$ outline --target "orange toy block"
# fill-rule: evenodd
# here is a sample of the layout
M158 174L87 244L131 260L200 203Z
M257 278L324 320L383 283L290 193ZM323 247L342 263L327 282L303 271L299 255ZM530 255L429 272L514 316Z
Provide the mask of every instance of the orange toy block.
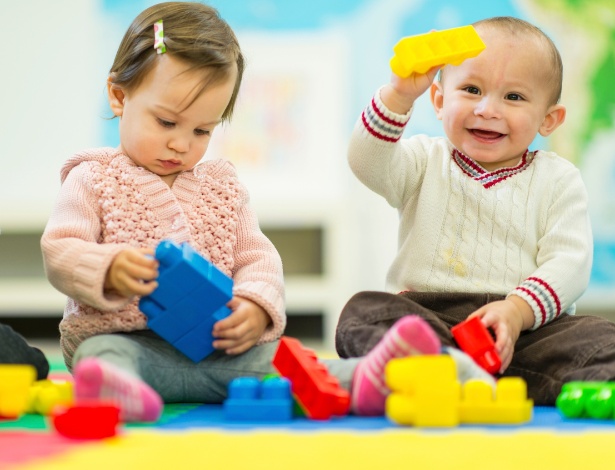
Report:
M469 424L522 424L530 421L532 417L533 401L527 398L527 386L525 381L518 377L504 377L497 381L495 394L494 398L492 388L488 383L478 380L470 380L463 385L462 392L463 396L459 409L461 422Z
M385 412L386 416L394 422L403 425L446 427L458 426L459 422L460 385L457 379L456 367L452 358L447 355L424 355L390 360L385 369L385 377L387 385L392 391L386 401Z
M424 73L435 66L448 64L455 65L461 64L464 60L477 56L486 46L472 25L406 37L401 39L394 47L394 55L389 62L393 72L400 77L405 78L414 73Z
M36 369L30 365L21 364L17 365L13 364L4 364L0 366L0 417L5 418L16 418L25 413L28 405L30 387L36 377Z
M325 366L318 361L314 352L303 347L297 339L282 336L280 343L273 360L273 364L280 374L291 381L293 394L303 410L309 418L321 420L330 418L334 416L343 416L349 413L350 399L349 393L341 388L337 379L329 374Z

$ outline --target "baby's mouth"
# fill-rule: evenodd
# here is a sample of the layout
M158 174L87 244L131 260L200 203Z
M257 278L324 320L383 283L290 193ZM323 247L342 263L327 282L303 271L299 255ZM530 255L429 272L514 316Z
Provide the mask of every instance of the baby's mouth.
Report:
M476 137L482 140L491 141L497 140L506 135L498 132L480 129L469 129L470 133Z

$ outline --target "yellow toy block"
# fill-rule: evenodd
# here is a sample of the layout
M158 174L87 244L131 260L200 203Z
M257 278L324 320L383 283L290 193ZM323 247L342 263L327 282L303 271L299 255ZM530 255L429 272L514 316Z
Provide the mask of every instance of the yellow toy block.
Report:
M73 382L68 381L41 380L36 382L30 387L29 400L27 411L28 413L39 414L49 416L55 406L71 406L74 402Z
M394 55L390 61L391 70L401 78L406 78L414 72L423 74L435 66L448 64L455 65L461 64L464 60L477 56L486 46L472 25L460 27L402 38L394 47Z
M443 427L457 426L459 422L460 385L456 376L456 368L453 359L447 355L427 355L390 360L385 369L386 382L392 392L387 399L385 409L386 416L394 422L403 425Z
M0 366L0 417L7 418L16 418L23 414L27 407L29 395L29 389L36 377L36 369L30 365L24 365L4 364Z
M478 380L471 380L465 383L462 389L463 396L459 408L461 422L468 424L521 424L530 421L532 417L533 401L527 398L527 387L525 381L518 377L505 377L497 381L495 394L494 398L492 387L486 382Z

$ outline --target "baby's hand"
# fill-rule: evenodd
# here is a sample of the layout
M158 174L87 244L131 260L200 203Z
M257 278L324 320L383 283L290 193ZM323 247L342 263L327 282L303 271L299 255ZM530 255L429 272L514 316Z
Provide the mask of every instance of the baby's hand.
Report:
M239 297L234 297L227 305L233 312L226 318L215 323L213 329L213 335L216 339L213 343L214 348L225 351L228 354L239 354L245 352L257 343L267 327L271 322L270 316L257 304L245 298Z
M503 373L509 365L513 356L515 344L524 326L524 322L523 315L518 306L510 299L490 303L473 312L468 318L478 316L486 327L494 330L496 338L495 346L502 362L500 373Z
M115 256L107 272L104 285L105 291L111 291L128 298L137 295L143 296L151 294L159 284L155 280L158 276L158 263L154 256L154 249L135 249L131 248L122 251Z
M423 74L413 73L406 78L402 78L394 74L391 77L391 83L381 91L381 98L387 107L393 111L402 114L408 112L416 100L429 89L437 73L442 66L437 66L432 68Z

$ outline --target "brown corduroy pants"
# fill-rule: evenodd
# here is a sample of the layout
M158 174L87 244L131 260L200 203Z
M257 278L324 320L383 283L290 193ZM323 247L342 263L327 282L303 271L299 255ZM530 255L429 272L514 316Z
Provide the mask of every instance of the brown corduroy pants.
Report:
M524 331L516 342L513 360L503 376L520 376L527 382L529 397L533 399L536 405L553 405L564 383L575 380L592 381L615 381L615 323L600 317L562 314L560 317L534 331ZM450 329L480 307L505 297L491 294L439 293L407 292L398 294L370 291L358 293L349 300L341 313L336 332L336 349L341 358L364 356L376 345L392 324L405 315L417 315L425 319L437 334L444 346L456 346Z

